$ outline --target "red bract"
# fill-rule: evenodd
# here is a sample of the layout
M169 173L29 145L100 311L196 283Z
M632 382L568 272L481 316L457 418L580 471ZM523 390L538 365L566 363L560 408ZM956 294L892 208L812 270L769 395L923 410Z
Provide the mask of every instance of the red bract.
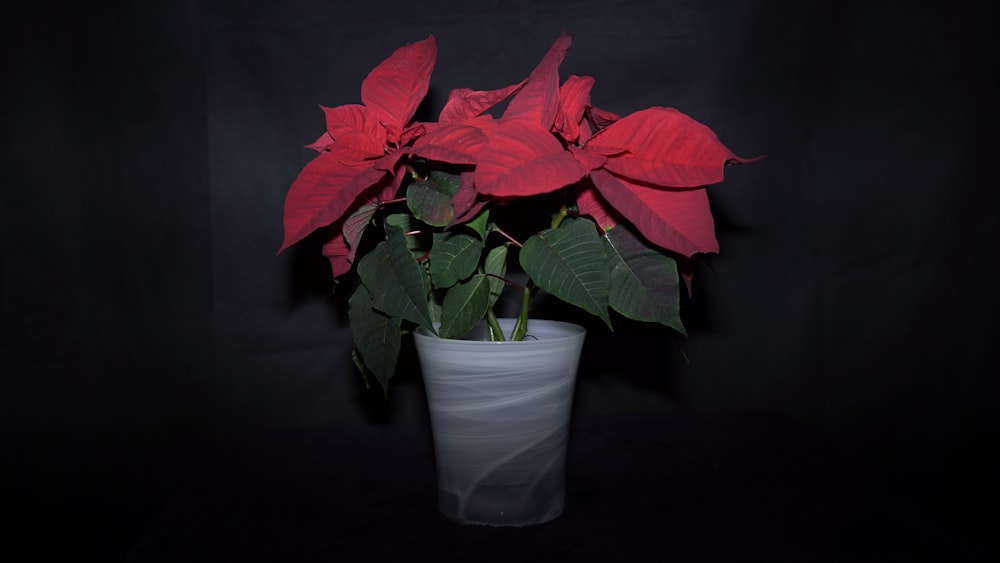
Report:
M449 94L449 98L439 117L440 122L459 122L478 117L516 92L525 84L526 80L519 83L500 89L488 91L476 91L466 88L455 89Z
M619 119L595 134L583 148L585 152L608 156L603 168L589 174L602 198L587 197L581 205L581 211L596 218L608 215L607 204L627 219L653 244L687 256L697 253L718 252L713 219L704 186L723 181L723 166L729 163L746 162L719 142L715 132L673 108L653 107Z
M555 137L547 130L529 121L512 121L501 123L490 132L488 144L480 153L475 173L476 188L479 193L497 198L526 197L551 192L572 184L584 177L586 171Z
M598 154L619 153L608 160L605 169L617 175L631 180L665 188L693 188L723 181L723 167L728 161L740 159L721 143L709 128L673 108L653 107L624 117L595 134L584 148Z
M590 104L590 92L595 82L593 78L588 76L582 77L573 75L569 77L560 89L560 99L559 108L553 128L555 132L567 143L584 144L590 139L591 131L585 121L587 108Z
M675 190L668 190L644 185L615 176L605 170L599 170L590 174L594 185L605 201L637 228L644 237L657 246L688 256L698 253L714 253L720 250L715 236L714 225L706 190L702 188Z
M494 124L493 120L486 118L478 118L459 123L431 123L425 124L425 134L414 141L413 146L408 152L425 159L463 165L474 165L477 161L477 156L487 142L487 136L486 132L492 128Z
M631 223L651 244L684 256L719 251L705 186L723 181L724 165L751 161L734 155L709 128L673 108L652 107L623 117L591 105L592 76L571 76L560 85L558 70L571 44L570 36L561 35L525 80L499 89L482 91L460 88L452 91L436 123L411 123L411 119L427 91L436 56L434 37L400 48L370 73L363 83L360 103L324 109L327 130L310 147L321 152L294 180L286 200L283 250L317 229L333 225L334 237L323 247L337 277L349 270L354 260L355 243L366 222L345 226L345 218L366 204L374 206L394 196L404 178L402 160L438 162L460 167L460 192L454 197L455 223L469 220L491 201L506 202L574 186L578 210L606 231L621 222ZM509 106L498 119L485 112L510 98Z
M285 237L278 253L317 230L337 222L358 205L359 196L368 191L385 192L387 187L379 185L387 179L391 179L399 159L404 155L399 148L423 133L423 126L411 127L410 120L427 92L437 53L436 40L432 37L400 48L370 73L362 84L361 95L364 105L349 105L325 109L327 132L312 146L322 153L306 165L292 184L286 197L284 215ZM330 255L342 256L340 241L330 241Z
M498 125L489 132L487 144L479 155L475 172L475 183L478 193L497 199L532 196L554 191L576 182L585 176L586 171L551 132L559 110L559 85L558 68L571 44L571 39L565 33L553 45L511 100Z
M565 56L571 44L570 36L563 34L553 45L529 76L525 85L517 92L501 119L507 122L522 120L532 122L548 131L552 126L559 108L559 83L558 68Z
M362 83L361 98L373 117L385 128L389 143L399 143L403 130L409 123L428 90L431 76L436 61L437 49L434 37L430 36L425 40L400 48L370 73Z

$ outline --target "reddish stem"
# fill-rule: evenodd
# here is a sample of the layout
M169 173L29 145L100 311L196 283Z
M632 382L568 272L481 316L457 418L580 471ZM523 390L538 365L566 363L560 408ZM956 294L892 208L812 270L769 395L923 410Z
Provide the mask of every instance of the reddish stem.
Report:
M493 230L501 235L510 241L519 248L523 248L523 245L498 227L494 226Z

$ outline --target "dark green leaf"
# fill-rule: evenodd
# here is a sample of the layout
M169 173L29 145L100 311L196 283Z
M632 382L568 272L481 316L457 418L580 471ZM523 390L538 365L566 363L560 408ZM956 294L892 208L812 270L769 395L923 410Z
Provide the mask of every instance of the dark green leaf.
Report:
M425 180L413 182L407 187L406 196L408 206L416 218L432 226L443 227L448 225L454 216L453 198L458 193L459 185L459 175L437 171L432 171Z
M492 308L501 295L507 284L504 280L507 269L507 260L509 244L503 244L490 250L484 262L484 273L488 275L490 297L488 306Z
M352 247L356 245L363 235L364 231L379 208L379 203L370 203L362 206L347 218L344 223L342 230L343 234L348 245Z
M381 242L358 262L358 275L371 296L371 302L373 307L393 317L398 317L423 326L429 330L434 331L428 299L430 285L424 268L417 262L408 248L402 230L387 224L387 240Z
M430 272L434 285L439 288L445 288L449 287L473 274L478 266L484 245L482 241L470 235L443 232L434 234L433 243L430 253Z
M608 311L609 273L604 244L593 223L587 219L571 218L564 220L561 227L544 231L526 240L519 254L519 261L525 272L541 289L572 305L579 307L599 317L610 327L611 323Z
M370 372L379 383L386 393L390 379L394 374L397 360L401 345L401 332L399 319L388 316L372 308L371 296L364 285L359 285L350 299L348 312L351 330L355 345L355 362L365 375Z
M485 240L488 233L489 221L489 209L485 209L473 219L464 224L476 232L481 240Z
M385 224L399 228L404 233L411 233L419 230L425 227L425 225L416 220L410 213L395 213L386 216L384 220ZM417 236L406 236L405 238L407 247L411 250L416 251L419 249L420 241Z
M680 316L679 277L675 260L661 251L649 246L625 227L618 225L607 232L605 238L610 265L611 286L609 301L611 307L626 317L636 320L661 323L686 335Z
M442 313L440 335L444 338L459 338L464 335L483 319L489 305L490 290L488 278L481 274L476 274L469 281L457 284L446 292L442 305Z

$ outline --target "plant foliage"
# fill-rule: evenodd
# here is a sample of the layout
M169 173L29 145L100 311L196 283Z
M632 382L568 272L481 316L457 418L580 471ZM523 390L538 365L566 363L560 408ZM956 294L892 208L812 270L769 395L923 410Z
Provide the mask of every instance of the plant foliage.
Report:
M300 172L287 191L284 212L284 237L279 253L321 228L332 233L322 248L336 279L355 269L359 281L348 303L357 365L385 390L394 372L403 334L422 327L445 338L460 338L484 319L494 340L524 338L534 296L543 291L598 317L611 328L613 311L634 320L659 323L685 333L680 317L681 281L677 261L719 251L705 186L723 181L724 166L752 161L735 155L704 125L671 107L652 107L621 117L591 104L592 76L570 76L560 83L558 69L571 45L570 36L562 35L526 79L497 90L454 89L435 123L412 120L428 89L438 50L434 36L399 48L368 75L361 85L361 103L322 108L327 128L309 148L319 153ZM520 241L497 221L495 211L516 203L544 206L555 202L544 221ZM513 334L501 333L493 309L505 290L521 292L520 313ZM528 285L516 285L507 278L512 263L529 277ZM488 112L504 101L506 108L498 118Z

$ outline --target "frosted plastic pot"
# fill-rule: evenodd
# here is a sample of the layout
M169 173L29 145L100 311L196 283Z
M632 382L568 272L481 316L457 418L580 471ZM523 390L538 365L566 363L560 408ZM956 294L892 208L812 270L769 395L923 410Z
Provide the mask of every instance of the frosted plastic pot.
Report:
M485 330L482 326L462 340L442 339L420 328L413 335L427 394L436 459L440 512L459 523L501 526L522 526L545 523L563 512L566 447L578 365L586 330L572 323L531 319L524 342L485 342ZM499 319L507 336L515 319Z

